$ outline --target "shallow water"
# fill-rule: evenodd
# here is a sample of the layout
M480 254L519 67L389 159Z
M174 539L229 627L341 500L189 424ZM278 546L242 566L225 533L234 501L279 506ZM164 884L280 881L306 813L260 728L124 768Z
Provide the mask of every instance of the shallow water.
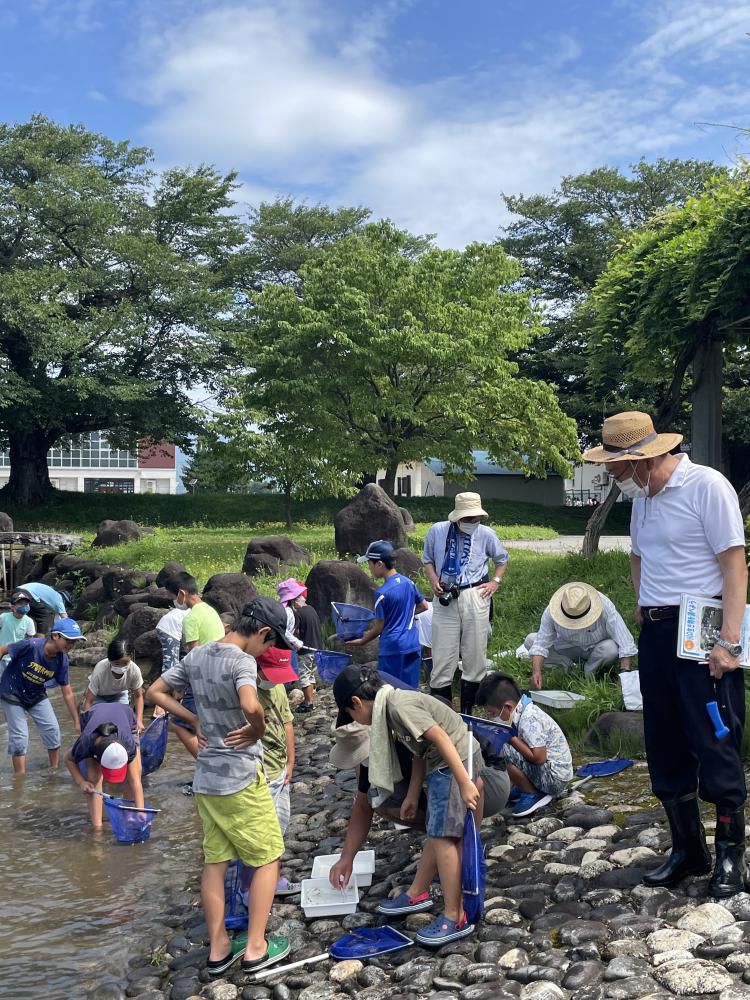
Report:
M145 781L147 800L163 811L155 820L149 842L132 846L117 845L105 815L103 832L96 836L89 825L86 799L74 785L63 763L58 773L49 773L45 754L32 723L26 779L15 779L7 752L7 729L0 711L0 948L1 962L0 993L1 1000L85 1000L103 981L123 982L129 958L160 948L175 931L163 929L167 895L184 887L187 877L201 869L200 830L193 799L182 794L180 785L192 778L193 760L171 735L165 763ZM76 735L58 690L50 695L63 728L63 749L68 749ZM71 679L76 693L83 691L87 670L73 670Z

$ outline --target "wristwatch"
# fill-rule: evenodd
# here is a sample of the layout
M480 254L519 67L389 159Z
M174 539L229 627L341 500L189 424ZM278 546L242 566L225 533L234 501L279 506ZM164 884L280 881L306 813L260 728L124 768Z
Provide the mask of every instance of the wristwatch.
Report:
M501 583L501 577L500 577L496 575L493 579L492 582L498 585Z
M732 657L737 658L741 656L743 649L741 644L732 643L722 638L717 639L715 644L725 649Z

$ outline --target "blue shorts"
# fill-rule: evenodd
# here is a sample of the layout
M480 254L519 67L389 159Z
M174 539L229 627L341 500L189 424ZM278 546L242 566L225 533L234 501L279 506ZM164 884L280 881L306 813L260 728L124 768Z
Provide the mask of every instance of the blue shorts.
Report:
M461 839L463 835L466 808L461 797L460 789L449 767L447 766L427 774L425 781L427 792L426 832L429 837ZM477 752L474 757L474 773L478 774L483 766L481 753Z
M194 698L191 687L188 686L184 691L183 697L181 703L184 708L197 715ZM170 720L173 725L179 726L184 728L190 732L194 732L193 726L187 722L179 718L172 716Z
M383 672L388 673L398 678L416 690L419 686L421 667L421 649L408 652L380 652L378 656L378 669Z

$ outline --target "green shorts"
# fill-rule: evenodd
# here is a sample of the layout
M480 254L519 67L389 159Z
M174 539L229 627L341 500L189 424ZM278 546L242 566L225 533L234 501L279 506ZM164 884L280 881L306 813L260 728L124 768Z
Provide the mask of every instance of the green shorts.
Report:
M204 859L207 864L220 863L239 859L248 866L260 867L280 859L285 849L279 823L271 795L264 774L259 770L255 780L245 788L233 794L220 796L195 793L195 799L203 827L204 835L203 845Z

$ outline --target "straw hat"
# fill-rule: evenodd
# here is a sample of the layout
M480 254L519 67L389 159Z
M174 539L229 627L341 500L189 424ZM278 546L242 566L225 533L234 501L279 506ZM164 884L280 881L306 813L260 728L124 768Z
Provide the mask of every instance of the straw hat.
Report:
M369 727L354 722L334 729L334 733L336 742L329 754L329 762L338 769L345 770L353 769L367 759L369 755L370 741Z
M636 460L660 456L669 452L683 440L683 436L675 433L656 433L652 419L648 414L638 411L627 411L610 416L604 420L602 435L603 445L587 450L583 455L584 461L595 463L609 463L631 458Z
M549 604L549 612L555 623L567 629L584 629L594 624L601 617L603 610L600 596L596 589L588 584L581 582L573 582L564 585L553 594Z
M473 517L477 516L488 517L487 512L482 508L480 494L472 492L464 492L456 495L454 499L454 509L448 516L449 520L454 523L466 517Z

